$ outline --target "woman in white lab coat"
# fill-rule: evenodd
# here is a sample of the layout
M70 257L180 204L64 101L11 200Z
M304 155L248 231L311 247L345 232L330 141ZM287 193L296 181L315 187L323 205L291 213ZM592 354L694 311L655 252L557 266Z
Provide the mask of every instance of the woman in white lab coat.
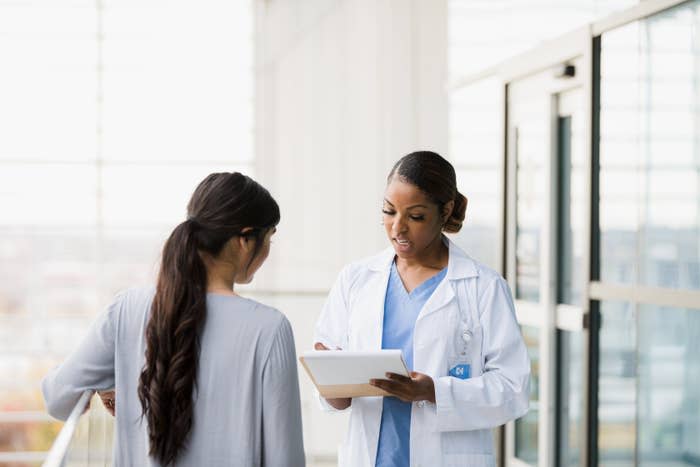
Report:
M516 319L509 287L500 275L471 258L442 234L459 232L464 219L468 200L457 191L455 172L451 164L436 153L422 151L409 154L398 161L389 174L382 208L383 222L391 246L376 256L350 264L343 269L332 289L316 325L315 349L377 350L383 348L401 348L411 374L410 378L392 374L369 383L390 393L395 397L369 397L322 400L329 410L351 410L349 431L339 453L339 466L414 467L453 466L488 467L495 465L491 429L526 414L528 406L530 363Z

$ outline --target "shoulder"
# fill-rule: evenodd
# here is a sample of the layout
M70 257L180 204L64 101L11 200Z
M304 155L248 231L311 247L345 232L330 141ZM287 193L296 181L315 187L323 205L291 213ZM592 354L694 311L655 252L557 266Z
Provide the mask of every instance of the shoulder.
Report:
M139 286L127 288L120 291L115 294L114 303L118 303L123 306L133 307L139 305L150 304L152 301L155 294L155 286L151 285L147 286Z
M107 306L105 312L109 316L115 318L126 313L134 312L136 310L142 310L145 308L149 308L155 293L155 286L140 286L123 289L115 293L113 297Z
M245 331L238 336L241 339L271 343L292 333L291 325L286 315L276 308L253 299L241 296L210 294L207 298L207 317L206 328L211 335L222 336L220 330L233 327Z
M346 265L341 271L339 275L339 279L346 287L351 288L362 282L372 275L386 271L394 256L394 251L390 247L376 254L352 262Z
M295 349L294 334L291 323L285 314L276 308L262 303L255 300L245 298L244 300L250 308L255 321L260 327L260 336L264 336L264 340L269 343L267 353L268 357L273 348L284 349Z
M486 289L492 287L497 284L501 283L505 283L505 280L501 274L495 270L477 261L472 259L474 261L475 265L478 275L481 289Z
M451 262L454 262L454 267L457 275L463 277L465 281L475 280L476 292L477 296L483 300L484 296L497 292L509 290L507 282L500 273L470 256L455 244L451 243L450 248Z
M237 306L244 308L254 317L255 321L275 332L276 332L282 328L290 327L289 321L285 314L276 308L252 299L238 296L236 301Z
M287 318L279 309L252 299L246 299L245 299L248 303L253 309L255 313L265 320L274 323L279 323L286 322Z
M454 279L462 278L468 280L476 278L479 288L486 287L500 280L503 280L502 276L496 271L475 259L468 254L458 245L452 239L445 239L449 247L449 269L448 273Z
M127 288L117 292L108 308L108 312L116 316L129 315L140 315L150 309L155 293L155 286L139 286Z
M509 285L503 276L495 270L473 259L477 274L476 279L476 295L479 306L484 312L484 308L489 308L495 303L508 304L511 308L513 305L513 300Z
M155 292L155 286L139 286L121 290L116 293L109 304L101 315L101 320L110 326L116 336L127 336L139 331L150 313L151 306Z

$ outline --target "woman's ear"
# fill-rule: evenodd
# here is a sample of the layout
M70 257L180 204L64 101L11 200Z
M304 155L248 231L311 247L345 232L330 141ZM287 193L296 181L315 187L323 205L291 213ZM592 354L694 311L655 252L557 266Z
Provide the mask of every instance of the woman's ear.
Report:
M451 200L444 204L442 215L442 218L443 224L447 222L452 214L453 210L454 210L455 202L454 200Z
M242 229L240 234L231 240L237 240L238 242L239 251L247 252L252 251L255 247L255 240L253 236L247 235L251 233L254 229L251 227L247 227Z

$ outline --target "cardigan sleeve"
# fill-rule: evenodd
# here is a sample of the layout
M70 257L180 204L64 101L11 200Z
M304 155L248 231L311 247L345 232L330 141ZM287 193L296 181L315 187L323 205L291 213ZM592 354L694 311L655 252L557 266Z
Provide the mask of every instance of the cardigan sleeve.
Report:
M42 380L41 387L43 396L48 413L53 417L62 420L66 420L83 392L87 390L94 391L112 389L115 383L115 335L116 323L123 301L124 293L119 293L114 300L96 319L91 325L86 335L76 348L63 363L50 371Z

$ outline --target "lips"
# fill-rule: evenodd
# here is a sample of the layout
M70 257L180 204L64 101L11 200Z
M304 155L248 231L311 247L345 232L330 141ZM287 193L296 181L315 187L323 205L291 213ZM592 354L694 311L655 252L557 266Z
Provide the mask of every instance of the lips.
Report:
M396 245L397 250L401 251L405 251L409 250L411 246L411 242L410 241L406 239L401 239L395 238L393 239Z

